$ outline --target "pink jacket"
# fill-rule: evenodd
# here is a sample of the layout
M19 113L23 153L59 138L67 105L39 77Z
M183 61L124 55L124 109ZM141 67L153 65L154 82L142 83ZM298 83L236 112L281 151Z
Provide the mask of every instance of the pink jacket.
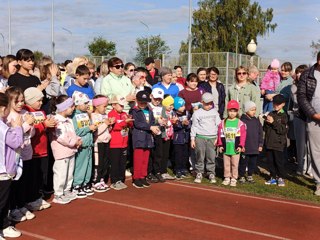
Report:
M91 115L91 119L92 123L97 125L98 127L97 131L94 132L94 143L99 143L104 142L102 143L107 143L110 141L111 137L108 127L104 122L105 119L109 116L96 113L92 113Z
M267 70L267 71L265 75L261 81L260 89L263 90L277 91L276 90L276 89L280 83L280 74L277 72L272 72L271 70Z
M70 118L66 118L58 114L53 116L58 122L56 126L55 131L52 131L52 137L51 146L53 154L55 160L58 160L73 156L77 151L76 145L77 141L81 138L76 135L72 121Z
M30 125L24 121L22 126L23 130L23 136L24 142L22 146L21 147L21 158L23 161L30 160L31 160L33 155L33 151L31 143L31 139L35 134L35 130L33 126L34 125ZM24 116L29 113L28 111L24 110L23 109L20 113L14 112L16 111L11 111L7 118L7 122L6 122L9 127L11 126L10 122L15 119L20 115L21 115L23 120L24 120Z
M238 126L235 143L235 149L237 149L239 147L245 147L246 137L246 124L239 119ZM218 127L218 133L217 146L220 147L224 147L225 150L226 148L226 144L224 130L225 132L225 120L222 120Z

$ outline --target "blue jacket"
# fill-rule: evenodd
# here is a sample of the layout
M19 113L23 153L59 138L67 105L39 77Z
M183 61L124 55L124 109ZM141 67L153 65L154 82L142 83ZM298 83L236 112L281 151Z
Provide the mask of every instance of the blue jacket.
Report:
M86 94L89 98L89 99L93 99L94 95L95 95L94 91L90 85L88 84L84 85L86 86L81 87L77 85L73 84L66 90L68 96L71 97L72 97L73 93L76 91L78 91Z
M184 144L189 143L190 138L191 120L191 116L189 112L188 112L185 114L178 114L175 110L173 116L175 116L179 118L179 122L178 120L175 124L173 124L174 133L173 138L173 144ZM189 125L187 126L182 124L182 121L181 121L184 116L186 116L189 121Z
M146 109L149 113L149 121L147 121L146 117L143 111L136 106L130 110L130 114L131 114L134 120L133 124L132 137L133 148L135 149L137 148L141 148L145 149L154 147L154 141L151 130L150 129L151 126L156 126L155 121L153 114L153 112L147 107Z
M179 90L178 86L174 83L171 83L169 87L170 88L166 88L162 83L163 82L159 82L154 85L153 85L152 89L157 88L161 88L164 92L165 96L167 94L172 96L174 98L178 96Z

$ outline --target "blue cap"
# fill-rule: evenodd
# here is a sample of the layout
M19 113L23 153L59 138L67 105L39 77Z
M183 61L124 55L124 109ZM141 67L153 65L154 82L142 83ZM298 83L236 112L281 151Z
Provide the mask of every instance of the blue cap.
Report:
M177 110L183 106L185 105L185 100L183 98L179 97L175 97L174 100L174 109Z

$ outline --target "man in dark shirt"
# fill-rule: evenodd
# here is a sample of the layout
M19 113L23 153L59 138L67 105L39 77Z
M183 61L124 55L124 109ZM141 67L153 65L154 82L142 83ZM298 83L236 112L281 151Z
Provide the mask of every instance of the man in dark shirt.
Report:
M154 85L160 81L160 78L157 67L156 69L155 66L155 62L153 58L151 57L147 57L149 58L146 58L144 63L145 63L146 68L148 71L147 82L152 86Z

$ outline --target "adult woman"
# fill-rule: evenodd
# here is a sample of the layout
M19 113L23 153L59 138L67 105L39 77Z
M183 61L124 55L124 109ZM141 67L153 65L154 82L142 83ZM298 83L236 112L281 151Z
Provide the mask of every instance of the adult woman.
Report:
M131 62L129 62L125 64L124 67L124 72L125 76L126 76L130 79L132 79L133 75L134 77L135 69L135 65Z
M170 68L166 67L163 67L159 69L159 73L161 78L161 82L156 83L158 84L153 85L152 89L157 88L161 88L164 92L165 96L167 94L172 96L173 98L177 96L178 96L179 90L178 86L174 83L172 83L172 71Z
M252 101L256 104L257 108L256 115L257 117L260 113L260 93L259 89L249 82L248 77L248 70L247 68L243 66L239 66L235 71L235 78L236 82L228 89L228 92L226 98L226 103L230 101L231 100L235 100L239 102L240 106L239 115L241 116L243 112L242 109L243 109L243 105L248 101ZM226 115L226 110L225 112L225 117Z
M2 78L0 82L0 89L6 88L8 86L7 81L11 75L15 74L17 71L17 64L16 57L13 55L7 55L7 56L3 58L3 65L2 74Z
M108 63L108 62L109 61L105 60L101 63L100 67L99 76L95 82L94 89L94 90L96 94L97 95L101 93L101 84L104 77L106 77L109 72Z
M103 79L101 85L101 94L102 94L110 98L115 95L124 97L126 99L127 103L124 107L124 111L128 112L130 108L128 102L132 102L135 101L134 88L132 84L130 79L126 76L124 74L124 65L122 60L117 57L114 57L108 60L109 74L104 78Z
M209 78L208 82L204 82L198 87L201 89L205 92L207 92L211 93L214 97L214 106L219 113L222 119L225 107L225 99L226 95L224 85L218 81L219 74L219 70L215 67L211 67L207 69L207 74Z
M184 85L185 83L183 85L180 83L178 81L179 78L178 77L177 70L173 69L172 72L172 78L171 82L176 84L179 89L179 91L182 91L184 89ZM183 81L185 82L185 80Z
M199 81L199 87L201 82L202 83L203 83L207 81L206 78L207 80L207 73L206 68L201 67L197 69L197 73Z
M66 91L70 85L71 86L73 82L74 84L75 78L75 73L78 66L82 65L86 65L88 64L88 60L85 56L81 56L79 57L75 57L73 61L66 66L67 68L67 75L64 82L64 87Z

